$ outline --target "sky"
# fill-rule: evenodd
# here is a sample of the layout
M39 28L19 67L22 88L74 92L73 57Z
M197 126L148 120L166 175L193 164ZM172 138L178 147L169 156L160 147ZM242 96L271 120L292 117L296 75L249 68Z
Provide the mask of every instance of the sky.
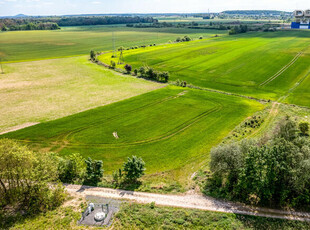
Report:
M79 14L96 14L119 13L194 13L211 12L220 12L226 10L275 10L292 11L296 9L306 9L310 8L310 0L228 0L0 0L0 16L10 16L19 14L34 15L56 15Z

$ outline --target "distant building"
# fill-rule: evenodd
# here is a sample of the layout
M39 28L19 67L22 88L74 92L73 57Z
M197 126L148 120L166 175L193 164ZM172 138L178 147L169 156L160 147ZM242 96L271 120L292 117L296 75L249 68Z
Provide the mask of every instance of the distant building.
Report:
M292 22L291 27L293 29L310 29L310 9L304 11L302 10L295 10L294 13L295 18L295 22Z

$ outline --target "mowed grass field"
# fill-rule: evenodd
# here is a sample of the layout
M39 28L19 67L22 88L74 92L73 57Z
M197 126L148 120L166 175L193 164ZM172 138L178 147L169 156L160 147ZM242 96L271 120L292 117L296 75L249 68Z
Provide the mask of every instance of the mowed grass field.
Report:
M31 145L36 149L41 150L58 152L63 155L79 152L84 156L103 160L105 173L110 174L121 166L128 156L136 155L143 158L146 163L147 173L150 178L154 176L162 182L165 177L173 181L186 182L196 170L209 159L209 149L219 143L237 124L256 111L263 109L263 105L255 101L237 97L184 88L170 86L119 102L48 122L43 123L20 130L2 135L1 139L5 137L20 140Z
M184 80L193 85L245 95L252 96L259 98L276 100L280 97L284 95L302 79L309 72L310 64L310 42L309 44L310 31L279 31L272 33L252 32L245 34L200 40L175 44L170 44L153 47L142 48L135 50L124 51L125 63L131 64L134 69L145 65L153 67L157 70L169 71L171 75L171 80ZM105 53L98 58L105 63L110 63L111 57L111 53ZM309 81L307 77L298 87L302 88ZM310 101L304 102L293 101L294 103L304 105Z
M158 84L136 78L123 76L92 63L87 60L87 56L57 59L28 62L12 63L3 65L5 74L0 74L0 133L9 129L15 126L19 126L31 122L44 122L77 113L88 109L118 101L150 91L165 86L162 84Z
M123 26L91 26L69 27L64 27L57 31L22 31L0 32L0 57L2 56L6 62L12 62L30 60L37 60L78 55L88 55L91 49L98 51L113 50L112 33L114 31L115 43L116 47L124 46L124 47L162 43L166 43L170 40L174 41L179 36L189 35L194 38L199 38L199 36L210 37L216 34L223 34L227 31L205 30L201 30L173 28L131 28Z

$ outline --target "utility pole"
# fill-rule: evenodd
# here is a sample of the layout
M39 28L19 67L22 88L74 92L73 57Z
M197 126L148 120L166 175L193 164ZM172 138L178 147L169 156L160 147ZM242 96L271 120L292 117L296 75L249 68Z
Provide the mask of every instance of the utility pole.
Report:
M115 47L115 35L113 30L112 35L113 49L113 57L117 57L117 53Z
M2 62L2 58L0 56L0 64L1 70L1 74L4 74Z

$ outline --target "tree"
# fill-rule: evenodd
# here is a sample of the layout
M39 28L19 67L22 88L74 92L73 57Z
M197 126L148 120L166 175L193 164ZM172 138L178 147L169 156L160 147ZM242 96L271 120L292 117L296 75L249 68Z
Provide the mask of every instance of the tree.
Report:
M309 123L307 122L303 122L299 123L299 129L301 132L303 136L304 136L308 135L309 129Z
M63 182L65 183L69 183L82 182L85 176L86 168L85 162L83 158L80 154L74 153L64 158L60 158L58 166L59 179Z
M291 141L297 137L297 129L298 131L297 124L293 121L292 121L290 117L287 116L286 118L279 122L278 127L277 126L278 130L277 133L278 137L283 138L286 140L287 140Z
M102 167L103 167L103 162L100 160L92 160L89 156L88 159L85 160L86 166L86 177L84 181L84 184L88 185L97 186L97 184L101 181L103 174L104 171Z
M151 79L153 78L154 69L152 68L148 68L146 71L146 76Z
M57 157L55 154L47 153L35 153L29 150L27 147L23 146L12 140L6 139L0 139L0 205L11 205L18 204L23 210L30 211L32 213L49 210L60 205L64 201L65 197L62 186L51 186L49 182L57 182L58 175L57 174Z
M181 42L181 38L179 36L176 40L176 42Z
M1 31L8 31L9 30L4 24L1 29Z
M96 54L94 50L91 50L90 53L90 58L93 62L96 58Z
M116 64L112 59L110 63L110 68L115 69L116 65Z
M128 64L127 63L124 67L128 74L130 74L130 73L132 70L132 66Z
M310 193L310 142L309 138L304 136L300 137L295 135L296 129L296 123L288 118L279 123L277 130L267 143L250 141L245 141L238 143L223 145L212 149L210 168L212 172L212 177L206 181L206 192L231 199L236 199L247 203L256 204L273 207L275 206L288 207L303 207L309 203Z
M137 77L138 73L138 70L136 69L135 68L134 73Z
M143 66L141 66L138 71L142 77L144 76L146 72L146 68Z
M132 182L136 182L140 177L144 175L145 167L145 163L142 159L135 156L132 156L132 158L128 157L127 162L124 163L123 168L123 172L125 173L125 177L127 181Z
M189 36L185 35L187 36L184 36L183 40L186 41L191 41L192 40Z

